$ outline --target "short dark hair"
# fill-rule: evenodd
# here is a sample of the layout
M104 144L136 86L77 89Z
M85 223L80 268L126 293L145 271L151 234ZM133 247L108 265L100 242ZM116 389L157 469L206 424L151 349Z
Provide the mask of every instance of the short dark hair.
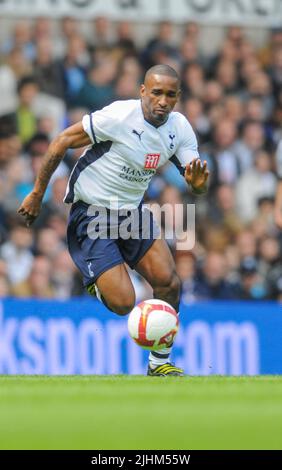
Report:
M39 86L38 82L34 76L32 75L27 75L29 76L25 76L19 80L17 86L17 90L18 94L20 93L23 88L27 85L34 84L32 85Z
M18 130L17 127L17 118L15 113L13 112L14 113L10 113L0 116L0 139L6 139L16 135Z
M38 152L36 150L36 144L41 143L46 143L46 145L49 145L50 141L48 135L42 132L37 132L39 133L34 134L31 139L27 142L25 147L26 151L30 154L31 158L33 156L37 156L38 154Z
M145 75L145 80L151 75L162 75L169 76L178 80L179 82L180 80L179 76L177 73L172 67L166 64L158 64L160 65L156 65L148 69Z
M47 134L42 132L36 132L28 142L27 144L28 146L32 146L34 144L38 142L45 142L49 144L50 142L50 140Z

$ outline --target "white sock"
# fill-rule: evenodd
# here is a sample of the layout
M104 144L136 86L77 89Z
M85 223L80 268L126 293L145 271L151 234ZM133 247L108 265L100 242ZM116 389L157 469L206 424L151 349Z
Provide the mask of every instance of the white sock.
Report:
M152 369L153 369L168 362L169 362L169 357L172 350L173 344L169 347L165 348L158 351L151 351L149 355L149 364ZM178 314L179 316L179 311Z
M168 362L169 362L169 358L172 348L172 346L168 347L158 351L151 351L149 355L149 364L151 368L155 368L160 365L162 365Z

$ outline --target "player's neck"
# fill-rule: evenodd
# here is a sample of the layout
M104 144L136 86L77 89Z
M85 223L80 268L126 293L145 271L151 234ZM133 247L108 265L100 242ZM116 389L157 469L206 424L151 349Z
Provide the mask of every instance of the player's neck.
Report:
M143 105L142 100L141 102L141 107L144 119L147 122L154 127L157 128L165 124L168 120L169 116L167 116L166 120L163 122L159 123L157 122L148 115L148 113Z
M167 120L168 122L168 116L165 121L161 123L157 123L149 119L147 119L144 115L144 120L154 127L157 128L161 127L162 125L166 124Z

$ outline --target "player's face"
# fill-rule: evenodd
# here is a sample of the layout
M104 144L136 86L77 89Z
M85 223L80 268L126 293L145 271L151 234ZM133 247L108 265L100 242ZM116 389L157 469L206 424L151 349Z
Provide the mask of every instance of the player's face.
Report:
M175 78L164 75L156 75L152 74L146 79L145 83L141 85L140 91L143 111L145 119L153 125L157 127L165 123L169 114L173 109L178 99L180 94L179 81Z

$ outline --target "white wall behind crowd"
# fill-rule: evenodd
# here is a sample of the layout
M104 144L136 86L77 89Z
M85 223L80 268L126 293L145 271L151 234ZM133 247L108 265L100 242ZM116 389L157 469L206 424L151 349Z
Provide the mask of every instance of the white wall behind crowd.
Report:
M282 17L282 0L152 0L101 0L0 0L0 16L6 15L17 16L37 16L41 15L54 17L67 16L74 16L80 19L87 19L100 15L106 15L114 20L122 20L127 19L141 21L158 21L162 19L168 19L180 23L193 20L210 24L231 24L254 25L267 27L277 27L281 25Z

